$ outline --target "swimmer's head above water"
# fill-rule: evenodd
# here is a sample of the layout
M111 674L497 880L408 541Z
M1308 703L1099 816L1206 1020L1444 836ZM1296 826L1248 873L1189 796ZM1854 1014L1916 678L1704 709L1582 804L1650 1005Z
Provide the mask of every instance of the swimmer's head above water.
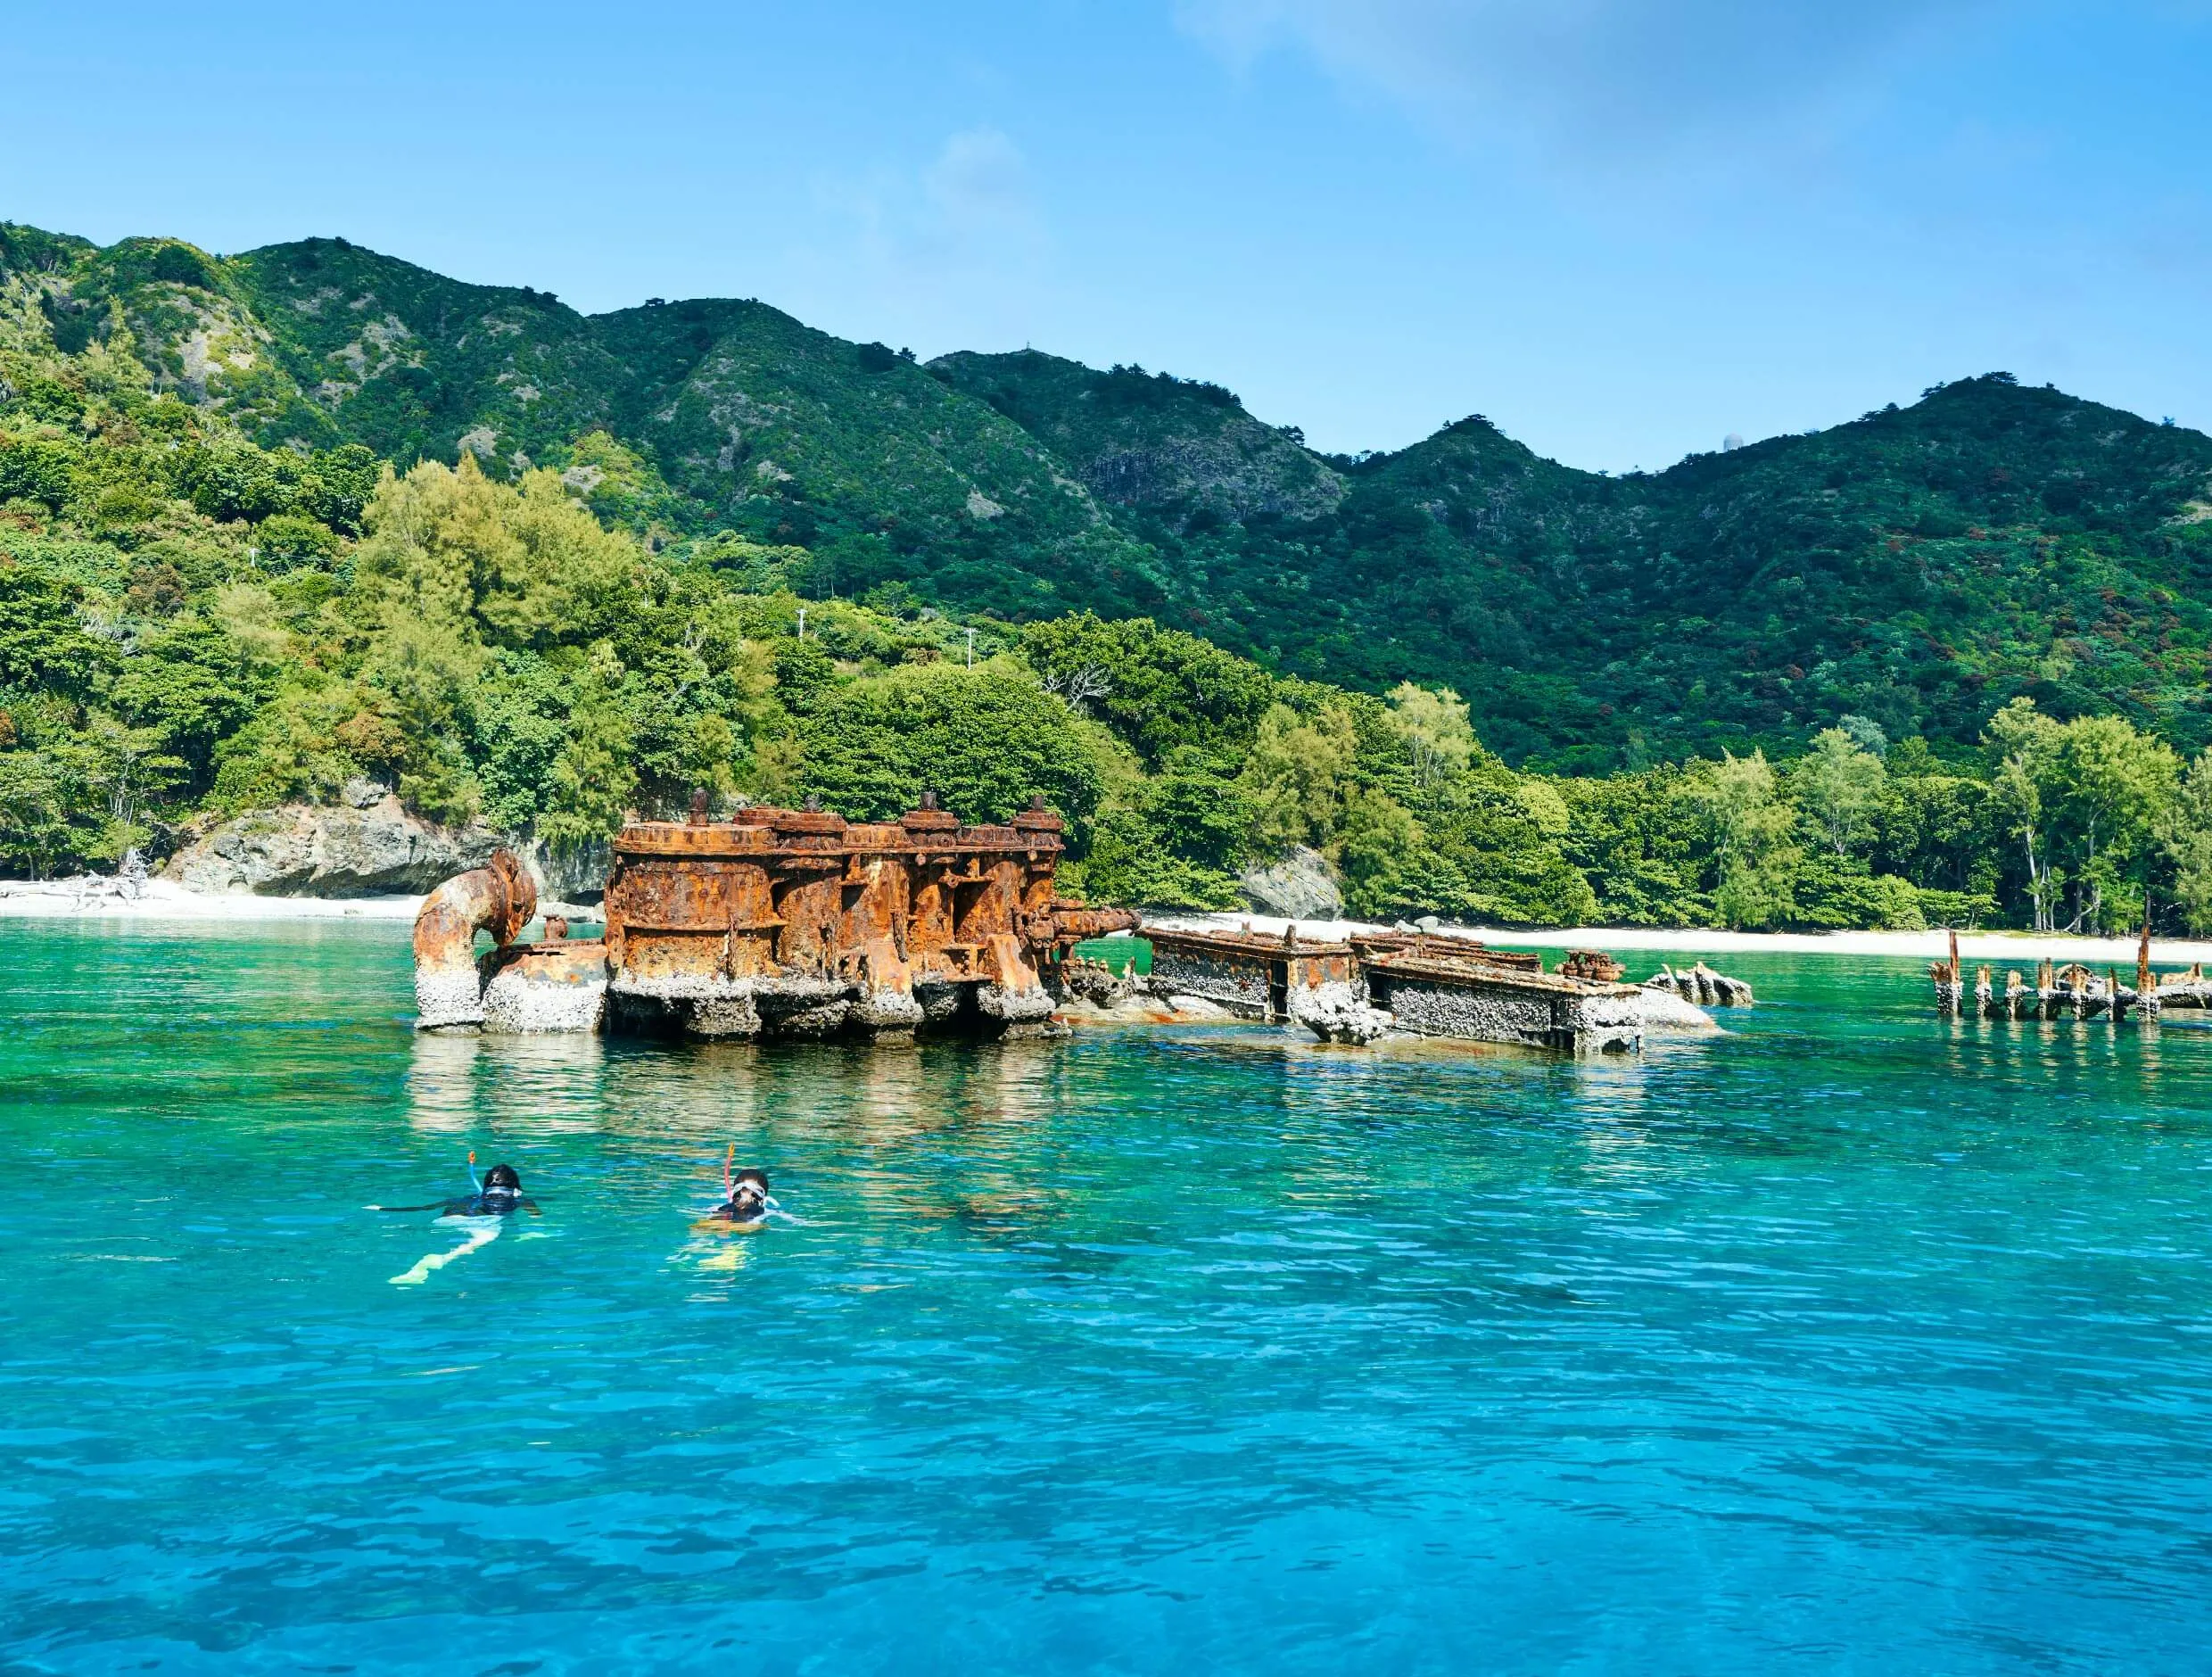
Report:
M769 1179L765 1172L754 1167L733 1172L734 1146L725 1160L725 1200L710 1216L732 1222L757 1222L764 1219L773 1204L769 1189Z
M522 1187L518 1172L510 1165L500 1163L493 1166L486 1172L476 1197L490 1209L494 1203L504 1202L509 1205L522 1198Z
M505 1217L521 1210L541 1215L541 1208L523 1194L519 1173L510 1164L493 1164L480 1179L475 1170L476 1154L473 1150L467 1154L467 1168L473 1193L461 1197L415 1206L371 1205L370 1210L397 1211L436 1210L443 1216L482 1217Z

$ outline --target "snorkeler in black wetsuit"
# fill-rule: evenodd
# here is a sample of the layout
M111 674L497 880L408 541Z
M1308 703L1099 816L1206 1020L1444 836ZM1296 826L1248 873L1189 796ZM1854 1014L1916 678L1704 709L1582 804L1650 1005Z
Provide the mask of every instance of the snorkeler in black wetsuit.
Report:
M480 1181L475 1175L475 1152L467 1154L474 1193L466 1196L418 1205L402 1206L372 1205L367 1210L400 1212L436 1210L442 1217L508 1217L521 1210L540 1216L542 1210L536 1202L523 1194L519 1176L512 1166L503 1163L492 1166Z

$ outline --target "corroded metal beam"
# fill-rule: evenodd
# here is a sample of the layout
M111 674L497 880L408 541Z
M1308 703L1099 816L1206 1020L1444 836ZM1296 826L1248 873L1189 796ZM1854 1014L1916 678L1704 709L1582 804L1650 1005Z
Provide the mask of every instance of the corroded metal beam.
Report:
M511 944L536 913L536 888L531 874L511 850L496 850L487 865L454 877L430 894L418 912L413 932L418 1029L482 1026L483 1021L483 978L474 947L477 931L490 932L496 948Z

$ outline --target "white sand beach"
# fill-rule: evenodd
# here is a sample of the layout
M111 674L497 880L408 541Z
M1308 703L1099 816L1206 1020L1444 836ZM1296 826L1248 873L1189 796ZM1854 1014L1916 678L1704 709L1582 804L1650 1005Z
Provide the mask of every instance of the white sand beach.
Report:
M420 896L397 895L344 898L197 893L167 879L149 879L132 897L110 878L38 882L0 881L0 918L159 920L234 922L338 920L411 922L424 900ZM1550 948L1587 947L1618 954L1828 954L1934 960L1946 952L1945 932L1754 933L1717 929L1583 927L1535 930L1446 925L1438 935L1469 938L1495 946ZM1960 955L1966 962L2026 963L2044 959L2133 969L2136 941L1998 931L1960 932ZM1283 918L1254 913L1169 913L1148 916L1146 924L1167 928L1234 929L1242 925L1278 937L1292 923ZM2212 960L2212 940L2153 940L2153 958L2163 967ZM1325 939L1386 928L1369 922L1340 920L1298 921L1301 935ZM541 905L579 921L596 921L593 906L550 903Z
M346 898L293 897L236 893L198 893L166 879L147 880L133 896L110 878L32 882L0 880L0 917L46 919L189 920L235 922L340 919L412 921L424 899L418 896L390 896Z
M425 900L421 896L400 895L337 897L264 896L243 892L197 893L174 881L157 878L144 881L134 896L111 877L37 882L0 880L0 918L147 921L177 920L242 923L268 921L343 920L412 922ZM565 913L571 920L596 921L598 911L593 906L547 902L540 909Z

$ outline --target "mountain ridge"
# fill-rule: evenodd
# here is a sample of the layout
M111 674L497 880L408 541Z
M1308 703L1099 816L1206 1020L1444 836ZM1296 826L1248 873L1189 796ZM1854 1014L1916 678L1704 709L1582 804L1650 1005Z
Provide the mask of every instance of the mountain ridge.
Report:
M2212 438L1992 374L1839 425L1618 478L1548 461L1475 416L1393 452L1349 458L1308 449L1295 428L1265 425L1222 386L1126 368L1099 370L1038 352L955 352L922 366L885 346L839 340L757 300L697 299L586 315L533 288L473 285L337 239L302 239L219 259L177 240L90 241L0 224L0 289L14 343L79 361L125 329L158 384L266 443L317 450L356 442L399 462L473 452L495 476L551 465L603 514L660 541L731 534L809 549L806 588L1027 620L1081 609L1154 617L1291 673L1378 691L1407 679L1460 690L1484 738L1509 760L1578 772L1802 739L1848 713L1962 750L1998 704L2024 693L2059 715L2115 710L2193 750L2212 739L2204 691L2212 607Z

